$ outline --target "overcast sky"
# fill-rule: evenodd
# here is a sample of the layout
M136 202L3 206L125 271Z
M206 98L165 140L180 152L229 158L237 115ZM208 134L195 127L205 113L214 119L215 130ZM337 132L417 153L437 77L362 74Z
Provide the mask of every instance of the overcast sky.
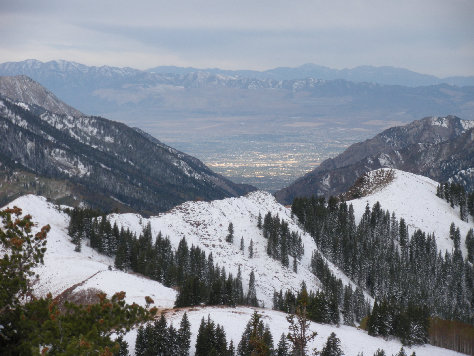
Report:
M17 61L33 58L41 60L64 59L91 65L127 66L144 69L160 65L192 66L203 68L217 67L227 69L267 69L279 66L296 66L306 63L313 63L336 68L352 68L359 65L394 66L407 68L415 71L439 76L474 75L474 0L357 0L351 1L321 0L240 0L236 1L218 0L143 0L93 0L58 0L50 1L28 0L0 0L0 62Z

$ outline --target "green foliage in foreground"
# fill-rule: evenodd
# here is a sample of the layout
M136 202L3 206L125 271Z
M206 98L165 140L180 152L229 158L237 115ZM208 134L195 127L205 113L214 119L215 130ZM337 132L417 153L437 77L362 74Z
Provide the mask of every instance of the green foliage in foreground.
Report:
M1 223L0 228L0 249L2 256L0 260L0 355L113 355L119 352L120 344L112 340L112 335L121 335L138 323L149 319L156 313L155 309L148 310L137 305L126 305L124 292L117 293L109 299L105 294L99 294L99 303L89 305L79 305L67 302L61 308L51 295L37 300L32 293L30 279L34 274L31 269L42 262L46 248L46 238L50 228L46 226L33 236L32 231L34 226L31 215L22 216L21 208L0 210ZM147 298L147 304L153 301Z

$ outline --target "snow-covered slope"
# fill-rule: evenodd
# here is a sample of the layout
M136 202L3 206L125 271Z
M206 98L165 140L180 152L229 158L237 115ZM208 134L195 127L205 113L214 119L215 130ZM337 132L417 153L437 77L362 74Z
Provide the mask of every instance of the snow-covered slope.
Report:
M56 206L47 202L45 198L32 195L28 195L19 198L7 205L8 207L17 206L23 210L23 214L31 214L38 229L48 223L51 227L47 240L47 249L44 259L44 265L38 266L35 270L39 277L34 284L34 291L37 296L45 296L48 292L55 296L74 286L74 292L91 288L98 289L110 295L120 291L126 291L126 302L145 305L145 296L149 295L159 307L173 307L177 291L166 287L159 283L136 275L114 270L109 270L109 266L113 266L113 259L99 254L87 246L83 246L81 252L74 252L75 245L71 243L67 233L67 228L70 218Z
M223 326L225 330L227 341L233 340L233 345L237 347L244 329L255 309L260 313L265 324L268 324L276 346L282 333L288 333L288 323L286 319L286 314L278 311L243 307L231 308L207 307L198 307L175 310L171 310L166 313L167 320L172 322L175 327L179 327L182 316L186 310L191 326L191 356L196 352L194 348L201 319L209 316L215 322ZM356 328L343 325L339 326L322 324L311 322L310 329L318 334L308 348L308 352L316 347L318 351L322 350L329 335L334 332L341 341L341 347L345 356L355 356L361 353L368 356L373 355L377 349L384 349L387 355L396 354L403 345L396 339L386 340L380 337L369 336L366 332ZM452 356L461 354L453 351L429 345L404 348L409 356L413 351L418 356ZM131 354L133 354L137 331L133 330L125 336L125 340L129 343Z
M138 233L150 221L154 235L160 231L169 237L175 247L183 235L191 243L213 253L214 261L236 274L238 266L242 268L244 283L248 283L248 275L253 268L256 276L258 298L270 309L273 289L298 289L303 279L309 286L316 287L318 282L309 270L310 255L315 246L311 237L303 233L291 216L290 211L277 203L269 193L255 192L245 197L225 199L208 203L200 202L188 202L162 215L148 219L132 214L116 214L109 216L113 221ZM58 207L37 196L29 195L17 199L8 205L22 207L24 214L31 214L38 227L51 224L44 265L37 268L38 279L35 285L35 293L40 296L50 292L55 296L72 287L77 292L91 288L99 289L110 295L121 290L127 292L126 302L144 305L144 296L149 295L154 299L156 307L168 309L166 318L178 327L183 313L187 311L192 326L191 355L194 355L194 346L201 318L209 315L216 322L224 326L228 341L232 339L237 346L247 322L255 309L246 307L229 308L223 307L195 307L176 310L172 309L177 292L149 279L108 268L113 264L112 259L99 254L83 244L82 252L75 252L67 232L69 217ZM290 230L301 233L305 247L305 254L296 274L267 256L265 250L265 240L256 225L259 212L264 215L268 210L288 222ZM311 329L319 334L311 346L321 350L329 334L334 331L340 339L345 355L356 355L360 352L370 356L379 348L384 349L388 355L397 353L401 346L398 340L386 340L369 336L364 331L351 327L311 323ZM288 331L286 314L268 309L258 309L271 329L276 344L281 334ZM427 345L412 348L418 356L460 355L452 351ZM235 241L232 245L224 241L229 221L234 224ZM253 239L256 252L253 259L248 258L248 248L249 239ZM133 351L136 334L134 329L125 337ZM244 237L246 248L244 254L239 250L240 236ZM333 267L334 272L347 283L347 279ZM361 200L357 213L365 206L365 201ZM405 172L397 172L396 180Z
M313 290L317 290L319 282L309 269L312 252L317 248L311 235L305 233L291 216L291 211L278 203L272 195L265 192L260 191L251 193L244 197L219 200L208 202L187 202L166 213L147 219L135 214L113 214L108 217L114 222L139 234L147 223L151 224L153 237L160 232L170 238L172 244L176 249L180 240L185 237L189 245L193 244L205 250L207 254L212 252L214 260L219 266L224 266L226 270L236 276L240 265L245 291L248 285L249 275L253 269L256 279L257 298L268 307L272 307L273 292L286 289L299 290L303 281ZM290 259L290 268L283 267L281 263L269 257L266 252L267 242L257 225L257 221L259 213L264 216L269 210L273 216L277 215L288 223L290 231L295 231L301 235L305 252L301 261L298 265L298 273L294 273L292 269L292 259ZM234 225L234 240L232 245L225 240L230 222ZM331 265L335 275L342 279L344 284L351 283L344 275ZM252 239L254 246L254 258L249 258L248 247ZM244 252L240 251L240 241L243 236L245 247Z
M461 235L461 247L464 254L466 253L465 242L465 238L469 229L474 227L472 216L469 222L461 221L459 215L459 208L451 208L450 204L444 200L436 196L436 190L438 182L426 177L394 169L394 179L387 185L362 198L349 201L348 204L353 204L356 220L358 222L363 215L367 202L371 208L378 201L383 209L391 212L395 212L397 218L403 218L408 225L410 234L419 229L427 233L434 233L436 237L437 246L440 251L447 251L451 252L454 248L453 242L449 237L449 229L452 222L460 229ZM377 170L369 173L369 175L375 175Z

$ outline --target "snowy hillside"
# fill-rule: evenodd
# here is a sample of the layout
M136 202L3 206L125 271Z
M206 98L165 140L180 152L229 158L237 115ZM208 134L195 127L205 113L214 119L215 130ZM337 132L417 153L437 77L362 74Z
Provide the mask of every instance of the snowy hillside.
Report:
M465 239L467 233L470 228L474 228L474 224L472 217L468 223L459 219L459 208L451 208L450 204L444 200L436 196L436 190L438 182L426 177L394 169L394 180L387 185L362 198L349 201L348 204L353 204L356 220L359 221L364 212L367 202L371 208L378 201L383 209L391 212L395 212L397 218L403 218L408 225L410 234L419 229L427 233L434 233L436 237L437 246L440 251L446 250L450 252L454 249L453 241L449 239L449 229L452 222L460 229L461 235L461 247L464 255L466 254ZM373 171L368 174L375 175L377 171Z
M8 207L17 206L23 210L23 214L31 214L38 228L48 224L52 227L48 235L47 242L47 249L44 259L44 265L40 265L35 270L39 277L34 284L34 288L36 296L45 296L48 292L55 296L74 286L73 292L93 288L99 289L110 295L120 291L126 291L126 302L145 305L144 297L148 295L154 299L157 306L164 307L173 307L176 295L176 291L166 287L159 283L139 276L119 271L109 270L109 266L113 266L113 259L100 254L84 245L81 252L74 252L75 245L71 243L67 233L69 219L68 215L59 210L57 206L47 202L45 198L28 195L19 198L7 205Z
M194 355L194 347L201 319L209 316L215 322L224 326L227 341L233 340L235 347L237 347L244 329L255 309L260 313L265 324L269 325L276 346L282 333L288 333L288 324L285 313L272 310L243 307L231 308L207 307L196 307L169 311L166 314L167 320L172 322L175 327L178 327L185 310L191 324L191 345L190 355ZM312 322L310 327L311 331L316 331L318 335L309 346L308 350L315 348L320 352L323 348L329 335L334 332L341 341L341 347L345 356L355 356L362 352L368 356L373 355L377 349L384 349L387 355L396 354L403 345L396 339L386 340L380 337L369 336L366 332L356 328L343 325L338 327L334 325L320 324ZM417 356L447 356L462 355L453 351L428 345L404 348L409 355L414 351ZM133 355L137 331L133 330L124 339L129 343Z
M272 195L266 192L258 191L239 198L231 198L209 202L187 202L166 213L147 219L135 214L114 214L109 216L111 223L117 222L118 226L126 228L139 234L149 221L154 237L160 232L170 238L172 245L176 248L180 240L185 237L189 245L193 244L203 249L207 254L212 252L214 260L219 266L224 266L226 270L236 276L240 265L245 291L248 285L250 271L254 271L256 279L257 298L267 307L272 307L272 301L274 290L286 289L299 290L303 281L314 291L319 282L309 269L311 256L316 246L311 236L302 230L291 216L291 211L278 203ZM269 210L273 216L278 216L288 222L290 231L295 231L301 235L305 252L301 261L298 265L298 273L294 273L290 264L290 268L283 267L281 263L269 257L266 252L267 242L256 225L259 213L264 216ZM228 224L233 222L234 232L234 240L232 244L226 242L225 238L228 233ZM343 280L344 284L350 283L346 277L333 267L334 274ZM248 247L252 239L254 246L254 258L249 258ZM244 251L240 251L240 241L243 236L245 246Z
M111 220L138 233L150 222L154 235L160 231L169 237L175 247L184 235L190 244L194 244L213 254L215 262L235 274L240 264L244 281L248 284L248 275L252 269L256 274L257 294L267 309L257 309L263 316L264 322L269 324L276 345L282 333L289 331L285 313L271 310L273 289L298 289L303 280L312 288L319 283L309 270L311 252L316 248L310 236L303 233L292 218L289 210L276 202L270 194L262 192L254 192L245 197L233 198L210 202L189 202L159 216L146 219L134 214L114 214L109 216ZM58 207L37 196L29 195L17 199L8 205L22 207L24 214L31 214L38 227L51 224L44 264L35 270L39 277L34 286L36 295L43 296L50 291L55 297L68 289L77 292L91 288L99 289L110 295L121 290L127 292L126 302L144 305L144 298L147 294L153 298L157 307L167 309L167 319L177 326L186 310L192 326L191 355L194 355L194 346L201 318L210 315L212 320L224 326L228 341L232 340L237 345L247 322L255 309L247 307L228 308L224 307L195 307L172 310L177 292L154 281L132 274L108 268L114 263L112 259L99 254L84 244L81 252L75 252L67 232L69 217ZM263 216L268 210L288 222L290 230L300 232L305 246L305 253L296 273L268 257L265 250L265 240L256 223L259 211ZM360 352L370 356L380 347L390 355L399 351L401 344L397 339L385 340L379 337L368 336L366 332L352 327L312 323L311 328L319 334L311 346L321 350L331 332L335 332L341 340L342 347L346 355L356 355ZM457 355L459 353L427 345L412 348L409 353L415 351L418 356ZM233 222L235 239L233 245L225 242L229 222ZM136 335L136 329L125 336L133 351ZM255 257L250 260L247 249L250 239L254 241ZM404 176L404 172L398 172L393 184L402 177L413 179L412 175ZM365 206L365 201L353 201L361 206L356 209L357 215ZM245 253L240 252L240 236L245 240ZM331 266L334 272L347 283L347 278ZM415 176L422 183L426 185L430 182ZM372 197L366 197L371 205ZM425 223L427 218L419 214ZM399 210L406 214L410 212Z

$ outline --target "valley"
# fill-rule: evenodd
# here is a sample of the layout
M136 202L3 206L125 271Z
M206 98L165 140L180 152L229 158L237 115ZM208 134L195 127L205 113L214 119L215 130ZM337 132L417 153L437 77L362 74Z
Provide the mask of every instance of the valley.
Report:
M198 157L216 172L225 176L238 183L249 184L263 190L274 192L288 185L301 176L312 170L327 158L334 157L345 149L351 144L365 139L371 133L354 130L332 130L328 128L306 130L304 134L291 133L283 134L243 134L234 136L204 137L197 137L192 141L181 141L181 137L170 136L168 142L183 152L189 152Z
M215 112L205 118L186 116L203 103L186 98L193 106L180 121L172 121L184 112L176 111L166 119L154 121L128 108L118 112L129 115L129 125L106 118L87 115L72 107L33 79L24 76L0 77L0 218L0 265L5 293L0 295L0 350L20 354L27 350L56 353L121 355L252 356L245 350L268 349L258 356L309 356L338 339L341 355L426 355L472 354L474 275L474 122L454 115L425 117L406 123L411 116L395 114L383 121L363 120L359 99L354 119L300 116L255 119L255 112L220 120ZM291 102L329 89L359 94L363 87L372 95L379 91L420 95L421 89L404 89L342 82L306 81L279 82L251 81L199 73L185 76L165 76L193 89L196 84L218 96L218 86L231 97L237 84L249 100L249 91L267 85L276 92L274 103L292 86ZM142 72L123 69L112 74L143 76ZM462 88L467 108L471 89ZM315 339L303 334L317 332ZM94 325L84 334L84 325ZM454 332L443 331L447 324ZM353 99L344 98L346 107ZM229 105L215 98L218 105Z

